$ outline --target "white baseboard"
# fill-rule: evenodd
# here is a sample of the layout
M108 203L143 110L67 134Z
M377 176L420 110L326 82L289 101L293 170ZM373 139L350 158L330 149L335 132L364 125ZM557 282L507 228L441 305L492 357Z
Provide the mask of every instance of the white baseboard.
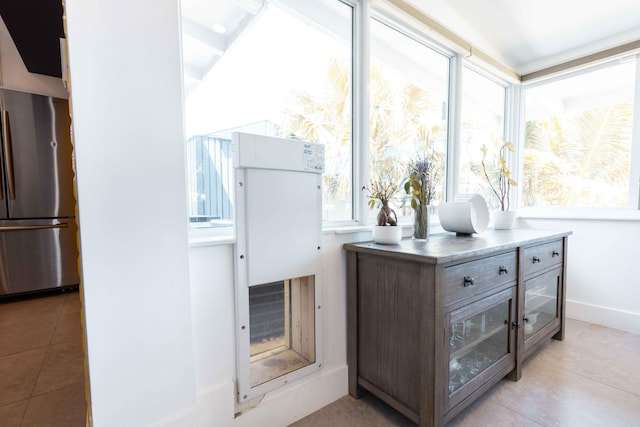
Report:
M280 427L288 425L320 409L347 394L348 388L348 367L343 365L327 371L327 370L300 381L283 390L277 390L268 394L254 407L247 409L242 413L234 418L235 404L235 392L233 383L222 384L198 396L196 405L168 419L156 424L157 427Z
M234 411L234 387L232 382L220 385L197 396L197 404L182 413L162 422L156 425L164 427L231 427L233 423Z
M567 300L566 309L566 316L569 318L634 333L640 334L640 314L622 311L600 306L574 301Z
M345 364L329 371L323 371L319 376L311 376L305 380L300 380L299 384L285 390L268 393L258 405L237 416L234 421L233 427L279 427L286 426L314 412L346 395L348 391L348 369Z

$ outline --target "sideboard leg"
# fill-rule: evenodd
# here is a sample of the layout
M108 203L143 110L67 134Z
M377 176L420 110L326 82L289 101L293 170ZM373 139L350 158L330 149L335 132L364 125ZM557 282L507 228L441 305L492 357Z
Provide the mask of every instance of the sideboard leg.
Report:
M358 299L357 268L357 254L354 252L347 252L347 353L348 375L348 390L350 395L357 399L364 395L364 391L358 384Z

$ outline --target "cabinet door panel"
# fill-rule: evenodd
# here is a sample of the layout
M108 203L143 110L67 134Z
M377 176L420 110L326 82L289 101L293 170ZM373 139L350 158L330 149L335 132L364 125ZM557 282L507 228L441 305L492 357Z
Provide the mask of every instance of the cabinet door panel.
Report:
M533 344L539 340L535 336L547 335L550 328L558 327L560 323L560 299L562 282L562 269L558 268L525 281L524 286L525 290L524 297L524 313L522 317L522 324L524 324L524 330L525 352Z
M452 312L448 315L449 321L449 355L448 386L449 402L448 409L452 408L485 382L503 370L509 370L513 368L515 361L514 333L511 326L514 316L515 286Z

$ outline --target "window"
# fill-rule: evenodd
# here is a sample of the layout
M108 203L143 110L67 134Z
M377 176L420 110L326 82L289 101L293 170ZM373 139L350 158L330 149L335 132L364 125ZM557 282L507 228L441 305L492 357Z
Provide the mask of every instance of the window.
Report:
M353 171L369 167L370 176L389 175L399 184L407 175L408 163L421 155L433 161L437 182L433 206L446 199L447 175L456 174L454 192L482 193L489 203L494 199L480 171L481 145L497 149L503 141L505 122L505 86L464 65L457 81L449 82L453 53L427 40L423 31L390 24L378 15L370 19L368 60L370 64L369 99L369 141L358 141L369 146L369 164L355 164L353 140L353 34L363 34L366 28L354 28L353 0L219 0L205 4L197 0L183 0L183 48L185 83L185 108L187 168L189 191L189 218L192 229L233 226L233 179L231 132L241 131L321 143L325 145L325 173L323 177L323 220L339 222L374 218L375 210L364 213L365 218L354 218L353 201L365 196L363 192L354 192ZM461 117L449 118L451 84L460 85L462 89ZM403 190L391 201L399 217L411 215L411 209ZM448 123L461 123L460 145L451 151ZM222 19L228 28L213 25L212 17ZM458 169L447 174L446 164L460 165ZM446 159L452 151L458 158Z
M462 93L460 151L459 149L460 168L458 193L476 193L482 195L491 209L500 209L499 199L492 193L485 179L481 164L483 155L481 149L484 144L487 148L487 165L490 170L494 166L491 162L496 161L499 157L498 151L504 142L505 87L469 68L463 66L462 73Z
M624 61L617 61L585 70L525 88L525 130L524 179L522 185L522 204L526 207L558 206L563 207L626 207L633 204L637 206L636 194L630 195L633 115L636 74L636 59Z
M372 20L370 28L371 37L370 104L370 129L371 177L382 175L393 176L398 183L407 175L408 162L419 156L427 156L434 161L438 179L434 204L444 199L447 134L447 124L449 77L449 58L377 20ZM394 200L395 208L402 208L404 191ZM405 203L401 213L407 215L411 212L409 203Z
M192 227L228 226L232 224L233 214L230 185L233 181L229 144L234 130L321 143L325 145L326 162L324 180L323 207L325 220L352 220L352 144L351 140L352 100L352 7L336 0L318 0L311 2L289 1L267 2L259 9L251 10L252 2L229 0L212 2L210 13L221 19L226 19L231 28L211 30L206 14L197 14L194 0L184 0L182 4L183 18L183 52L186 81L185 117L186 121L189 195L189 214ZM203 40L214 45L203 46ZM223 40L217 47L214 40Z

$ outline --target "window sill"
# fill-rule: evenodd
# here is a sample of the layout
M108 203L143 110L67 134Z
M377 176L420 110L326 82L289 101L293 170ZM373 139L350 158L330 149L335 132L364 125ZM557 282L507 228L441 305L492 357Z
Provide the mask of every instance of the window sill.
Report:
M636 210L620 208L621 209L611 208L526 208L518 210L518 219L525 219L575 220L610 221L640 221L640 211Z
M189 247L193 248L222 245L235 244L235 238L233 228L223 230L190 230L189 235ZM341 235L361 233L371 233L372 225L361 225L355 223L346 225L343 224L330 226L323 228L322 233L324 235L332 234ZM412 232L413 223L403 222L398 225L403 229L403 237L410 237ZM438 221L431 221L431 234L435 234L444 232Z
M373 224L365 225L354 224L352 225L344 225L324 227L322 231L323 234L347 234L363 232L370 232ZM400 223L399 226L403 228L403 232L407 229L412 227L412 225L408 223Z
M196 228L189 229L189 247L201 247L232 244L235 243L234 227L226 227L222 228Z

